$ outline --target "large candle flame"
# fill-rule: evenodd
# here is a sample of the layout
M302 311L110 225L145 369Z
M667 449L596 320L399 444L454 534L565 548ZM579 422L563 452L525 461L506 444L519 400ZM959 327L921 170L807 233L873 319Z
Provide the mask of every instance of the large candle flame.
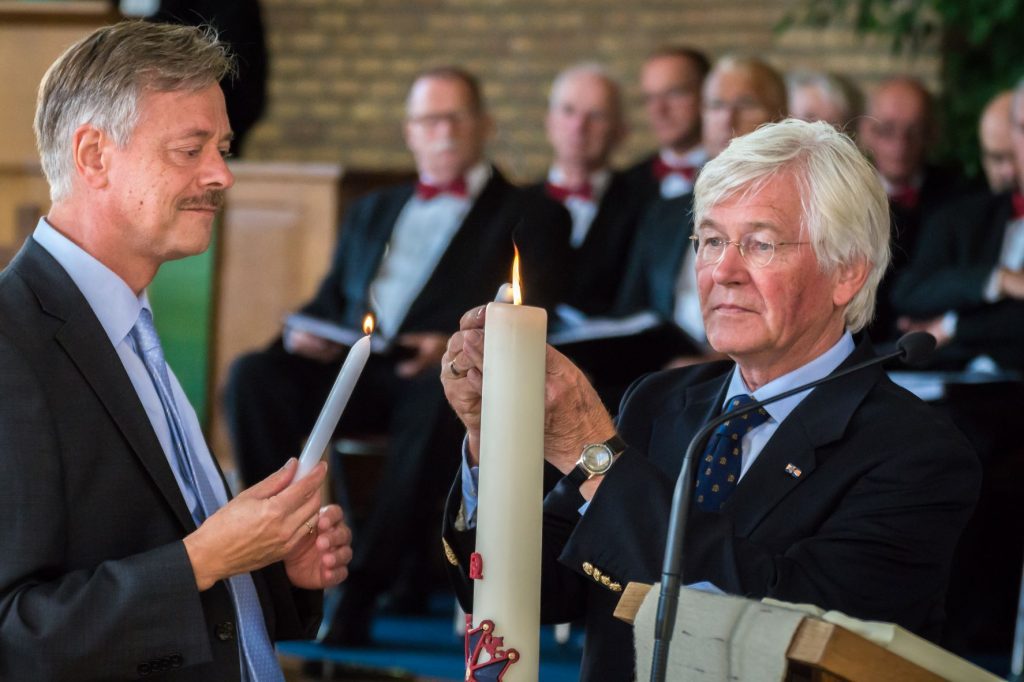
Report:
M368 313L365 317L363 323L363 328L364 334L372 334L375 326L375 320L372 314Z
M514 257L512 269L512 283L513 305L522 305L522 289L520 273L519 258L519 254L517 246L514 243Z

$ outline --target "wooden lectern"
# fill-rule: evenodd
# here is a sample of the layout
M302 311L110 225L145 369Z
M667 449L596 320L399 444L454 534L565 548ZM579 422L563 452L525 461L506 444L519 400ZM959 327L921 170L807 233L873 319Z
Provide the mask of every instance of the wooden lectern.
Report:
M860 621L834 611L826 612L813 606L789 604L772 600L758 601L686 588L680 590L680 600L668 657L667 680L688 679L758 682L789 680L800 682L994 682L999 678L894 624ZM614 615L634 625L638 681L649 680L659 588L631 583L624 592Z

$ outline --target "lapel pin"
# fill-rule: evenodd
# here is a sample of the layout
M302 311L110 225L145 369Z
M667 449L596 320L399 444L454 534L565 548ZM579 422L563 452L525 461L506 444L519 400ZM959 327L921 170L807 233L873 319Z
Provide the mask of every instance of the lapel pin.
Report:
M791 463L786 465L785 470L788 474L795 478L799 478L802 474L802 470Z

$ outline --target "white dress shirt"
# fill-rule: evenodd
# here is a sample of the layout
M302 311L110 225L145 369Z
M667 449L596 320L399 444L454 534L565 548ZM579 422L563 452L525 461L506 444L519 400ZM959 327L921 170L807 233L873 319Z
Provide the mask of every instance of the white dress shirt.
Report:
M384 339L391 339L396 335L410 307L432 274L464 220L476 198L490 179L491 167L481 161L466 174L467 196L463 197L443 193L427 201L413 194L400 213L376 275L369 288L370 304L376 315L379 330ZM429 184L430 179L423 176L422 181Z

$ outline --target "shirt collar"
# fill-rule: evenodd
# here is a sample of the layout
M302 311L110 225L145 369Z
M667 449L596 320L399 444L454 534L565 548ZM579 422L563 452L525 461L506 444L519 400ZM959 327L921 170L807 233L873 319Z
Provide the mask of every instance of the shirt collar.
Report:
M601 168L590 173L588 177L588 182L590 186L592 199L594 203L599 203L611 180L612 173L610 169L606 168ZM552 184L560 186L564 186L565 180L565 174L558 166L552 165L547 176L547 180Z
M898 186L888 180L880 173L877 173L886 194L888 196L906 187L909 187L915 190L919 190L923 184L924 176L923 172L918 172L911 178L910 182L905 185Z
M59 263L82 293L114 347L119 345L128 335L138 318L140 310L144 308L151 310L146 291L139 296L115 273L48 223L44 217L40 219L31 237Z
M845 331L839 340L828 350L804 365L767 383L751 394L737 367L733 371L726 397L722 405L723 410L729 398L739 394L750 394L757 400L764 400L807 383L823 378L839 367L856 347L850 331ZM776 423L780 423L793 411L812 389L802 392L768 405L764 408Z
M703 146L698 146L683 154L679 154L668 148L661 149L659 152L660 157L667 165L676 167L687 166L698 168L702 167L708 160L707 152Z
M492 174L492 168L488 162L481 160L471 167L464 175L467 193L465 200L473 202L490 179ZM420 180L427 184L437 184L428 175L420 174Z

